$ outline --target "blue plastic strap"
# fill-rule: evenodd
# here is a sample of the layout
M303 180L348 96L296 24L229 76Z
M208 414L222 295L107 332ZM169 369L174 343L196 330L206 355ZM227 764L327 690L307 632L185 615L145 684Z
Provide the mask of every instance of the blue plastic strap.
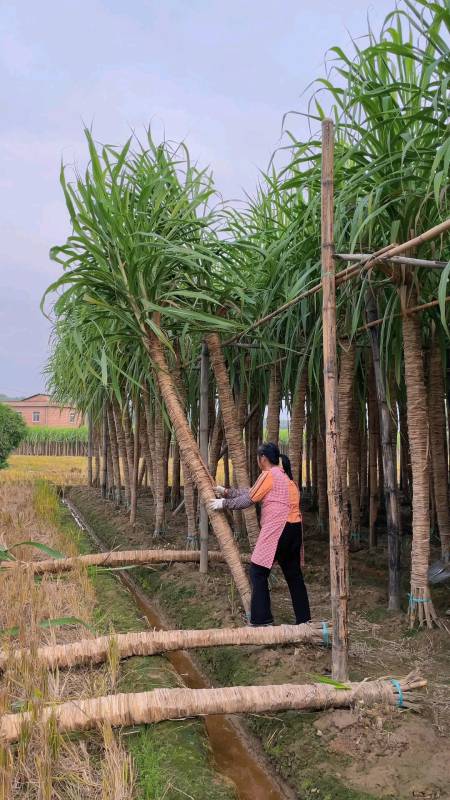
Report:
M410 593L408 593L409 601L409 605L410 607L414 605L415 604L431 602L431 598L419 598L414 596Z
M323 621L322 622L322 629L324 645L327 647L330 645L330 639L328 626L327 622Z
M401 686L399 681L395 679L391 679L391 682L396 690L397 690L398 695L397 702L397 706L401 708L404 704L403 703L403 694Z

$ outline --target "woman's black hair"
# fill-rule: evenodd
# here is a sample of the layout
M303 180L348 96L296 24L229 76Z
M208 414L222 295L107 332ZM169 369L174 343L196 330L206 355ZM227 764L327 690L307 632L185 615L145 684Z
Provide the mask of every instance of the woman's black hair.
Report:
M275 444L270 442L261 444L258 448L258 456L265 456L271 464L275 465L279 465L280 454L279 447Z
M291 463L290 460L288 456L284 454L280 454L282 455L280 456L283 469L285 473L291 481L293 478Z

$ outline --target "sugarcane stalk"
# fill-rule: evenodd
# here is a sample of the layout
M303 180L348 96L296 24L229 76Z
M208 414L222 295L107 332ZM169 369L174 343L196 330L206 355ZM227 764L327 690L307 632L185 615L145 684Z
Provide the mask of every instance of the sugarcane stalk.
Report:
M124 693L88 699L78 699L42 708L39 713L29 712L3 715L0 722L0 740L4 743L12 743L20 738L22 730L37 721L44 725L50 721L58 733L81 731L95 729L102 724L109 724L114 727L154 723L166 720L215 714L260 713L287 710L318 710L332 708L352 707L362 703L368 706L384 703L389 706L398 706L400 697L403 704L409 703L412 690L425 687L428 682L415 676L410 676L393 684L389 679L347 684L348 688L342 689L323 683L300 685L293 684L194 689L181 688L161 689L136 693Z
M120 659L136 656L148 656L173 651L203 647L263 645L298 644L326 645L331 642L331 633L328 622L294 625L284 625L254 628L250 627L199 630L145 631L111 635L79 640L66 644L43 646L33 652L33 658L37 658L41 665L50 668L65 668L106 662L112 652ZM9 652L0 652L0 669L4 669L7 663L14 661L21 661L32 653L28 648L19 648Z
M200 550L180 550L151 549L145 550L115 551L83 555L60 559L47 559L31 561L6 561L2 563L2 569L14 570L20 568L27 568L37 575L66 572L78 567L119 567L143 564L181 562L198 562L200 558ZM209 560L222 563L225 559L221 551L209 551L208 556ZM248 555L242 553L241 560L245 563L250 559Z

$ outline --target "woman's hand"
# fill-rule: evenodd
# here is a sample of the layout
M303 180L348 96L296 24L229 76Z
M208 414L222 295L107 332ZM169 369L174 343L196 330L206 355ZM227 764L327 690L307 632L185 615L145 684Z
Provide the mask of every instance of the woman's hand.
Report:
M216 497L220 498L224 498L226 495L226 491L225 487L218 485L216 485L214 490L215 492Z
M210 511L216 511L223 510L224 504L224 499L217 499L215 500L210 500L207 504L207 509Z

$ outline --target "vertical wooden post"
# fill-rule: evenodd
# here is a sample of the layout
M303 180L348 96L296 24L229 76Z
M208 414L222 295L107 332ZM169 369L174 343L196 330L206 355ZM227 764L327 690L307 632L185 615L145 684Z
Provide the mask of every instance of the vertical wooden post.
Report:
M107 495L107 464L108 442L108 433L107 410L107 402L105 398L103 402L102 423L102 450L101 473L101 479L100 483L101 487L101 496L105 499Z
M209 362L208 349L206 343L202 343L200 379L200 404L199 437L200 453L205 464L208 465L209 455L208 451L209 439ZM205 574L208 572L208 514L205 506L202 502L200 506L200 518L199 522L200 542L200 573Z
M321 234L323 305L323 341L326 438L327 481L329 513L330 551L330 581L333 628L332 669L332 678L343 682L348 679L348 523L344 509L340 474L336 329L336 301L334 247L334 187L333 183L334 163L334 124L329 118L322 121L322 229Z
M93 486L93 433L92 416L92 412L87 413L88 440L87 455L87 480L88 486Z
M137 500L139 481L140 440L140 398L137 394L135 405L135 429L134 440L133 463L133 470L131 482L131 493L130 516L130 523L133 527L136 522Z

